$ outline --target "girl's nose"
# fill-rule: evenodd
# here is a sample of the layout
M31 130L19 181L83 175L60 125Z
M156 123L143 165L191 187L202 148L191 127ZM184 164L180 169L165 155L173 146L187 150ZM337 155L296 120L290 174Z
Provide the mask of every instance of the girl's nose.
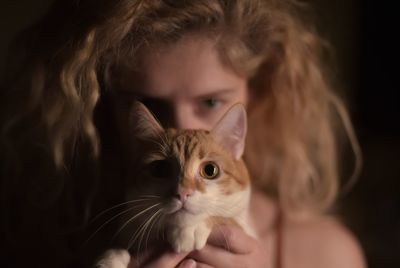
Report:
M196 116L194 112L194 109L189 105L177 105L172 109L171 122L171 127L178 129L198 129L202 128L202 126L201 122Z

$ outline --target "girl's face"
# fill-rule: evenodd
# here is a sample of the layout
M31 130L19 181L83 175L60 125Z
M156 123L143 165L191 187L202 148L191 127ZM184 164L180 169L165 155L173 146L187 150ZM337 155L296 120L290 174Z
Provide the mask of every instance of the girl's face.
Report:
M228 109L234 104L239 102L246 105L248 98L246 79L237 75L231 70L223 65L213 42L205 38L190 35L183 38L175 44L162 49L144 53L141 57L142 62L139 77L132 75L124 75L124 88L133 92L157 117L164 127L172 127L180 129L205 129L210 130Z

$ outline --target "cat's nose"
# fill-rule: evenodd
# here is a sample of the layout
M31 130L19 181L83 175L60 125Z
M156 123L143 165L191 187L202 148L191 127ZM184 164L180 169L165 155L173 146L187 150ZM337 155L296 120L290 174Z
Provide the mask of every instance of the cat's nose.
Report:
M178 192L175 197L181 201L183 203L187 201L188 197L192 195L194 191L192 190L194 189L191 189L187 188L179 187Z

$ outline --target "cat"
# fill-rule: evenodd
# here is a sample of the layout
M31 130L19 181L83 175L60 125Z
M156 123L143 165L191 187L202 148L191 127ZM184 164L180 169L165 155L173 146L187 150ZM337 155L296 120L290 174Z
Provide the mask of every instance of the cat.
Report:
M247 130L245 108L240 104L233 105L211 131L201 130L189 130L163 129L161 125L147 108L141 102L135 102L131 111L130 124L136 147L137 157L133 159L130 178L137 178L128 181L126 197L131 207L123 217L122 234L127 240L128 248L135 247L140 249L140 244L160 238L158 233L165 233L167 240L175 252L188 252L203 248L212 229L218 225L227 224L233 224L238 226L251 236L257 237L248 222L248 210L251 188L249 174L242 158ZM126 250L109 250L98 264L98 267L127 267L130 256ZM135 227L127 228L130 224Z

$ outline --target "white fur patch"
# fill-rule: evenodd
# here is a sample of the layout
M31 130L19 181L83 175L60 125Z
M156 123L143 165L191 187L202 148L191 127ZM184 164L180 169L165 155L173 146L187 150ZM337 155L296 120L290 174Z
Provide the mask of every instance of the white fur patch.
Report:
M168 239L172 246L176 252L189 252L193 250L198 250L205 246L206 242L211 230L206 221L209 217L216 216L220 217L231 218L237 222L244 230L249 235L256 237L254 232L248 223L248 208L250 196L250 186L243 191L239 191L229 195L221 194L220 186L215 183L210 183L207 187L207 191L203 193L197 191L188 199L186 205L189 212L179 212L170 220L171 228L168 234ZM190 211L195 212L193 215Z
M184 227L178 226L173 227L168 234L168 239L176 253L183 252L189 252L193 250L198 250L204 247L211 230L206 224L204 220L197 223L197 224L193 223Z
M127 268L130 261L130 255L128 251L124 250L118 250L114 249L112 250L108 250L103 256L101 260L97 263L95 267L100 268Z

